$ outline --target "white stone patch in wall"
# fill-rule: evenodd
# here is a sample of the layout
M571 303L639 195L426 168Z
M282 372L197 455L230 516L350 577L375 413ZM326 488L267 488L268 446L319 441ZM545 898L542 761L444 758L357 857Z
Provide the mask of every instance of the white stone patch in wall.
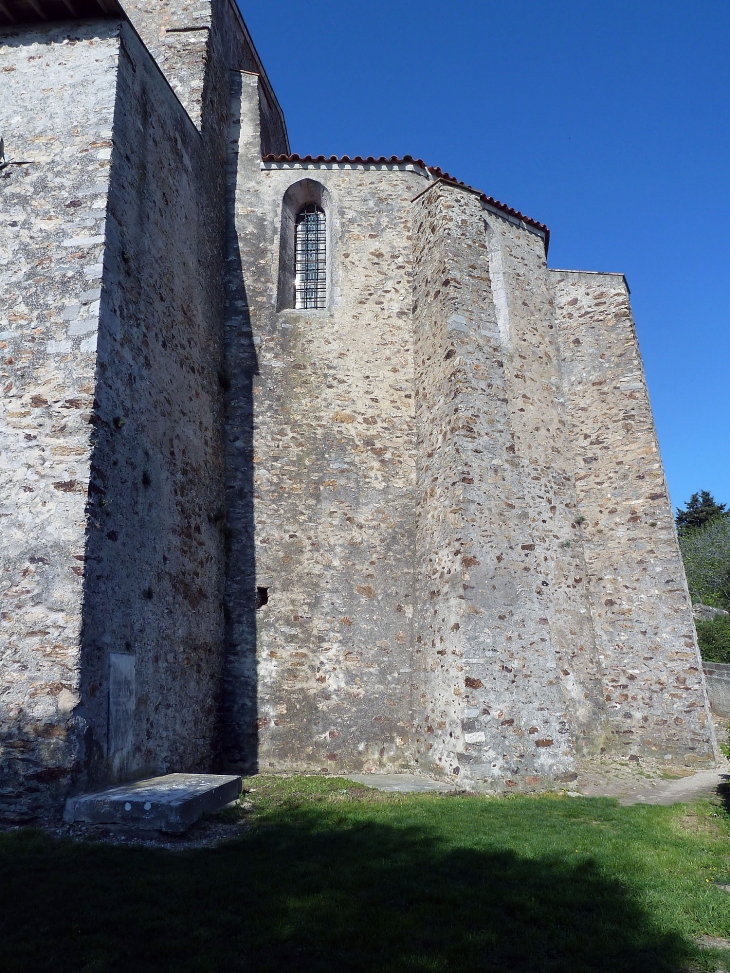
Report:
M57 701L58 710L60 715L67 715L71 714L80 701L80 697L77 694L66 689L63 689L59 694Z
M96 351L97 343L97 333L94 334L80 343L80 349L82 353L93 353Z
M61 245L65 247L85 247L100 244L104 242L104 235L97 235L99 236L69 238L61 242Z
M56 714L55 709L55 700L49 696L40 696L36 698L36 703L34 709L34 717L40 721L52 723Z
M504 268L502 252L496 233L487 224L487 234L488 254L490 277L499 333L503 347L510 348L510 326L509 297Z
M479 732L465 733L464 739L467 744L472 743L476 743L485 742L485 731L477 731Z
M76 320L69 326L68 331L69 337L75 337L88 334L96 329L97 325L97 320L96 316L91 318L85 318Z
M108 732L108 754L116 771L120 770L131 760L133 740L134 716L136 698L135 675L135 656L130 654L112 653L109 658L109 709Z
M46 348L47 354L67 354L71 352L72 348L72 342L69 340L62 340L58 341L52 340L47 342Z

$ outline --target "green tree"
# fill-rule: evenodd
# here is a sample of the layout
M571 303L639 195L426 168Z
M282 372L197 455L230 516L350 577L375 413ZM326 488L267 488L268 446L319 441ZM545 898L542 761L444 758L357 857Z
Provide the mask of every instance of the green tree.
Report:
M718 518L726 515L727 509L725 504L718 504L709 491L702 491L698 493L694 493L686 504L684 510L677 508L676 519L677 528L680 533L689 530L697 529Z

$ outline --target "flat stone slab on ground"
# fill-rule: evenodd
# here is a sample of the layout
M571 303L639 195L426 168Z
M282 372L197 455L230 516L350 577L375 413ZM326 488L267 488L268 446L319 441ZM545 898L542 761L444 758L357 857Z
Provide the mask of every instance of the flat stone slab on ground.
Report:
M204 814L216 812L237 798L241 791L242 777L232 775L189 774L177 773L115 786L99 792L77 796L67 800L64 815L65 823L107 824L143 830L154 830L172 833L182 833Z
M449 782L439 781L417 775L407 774L349 774L344 777L352 781L384 791L403 793L422 792L449 792L454 790L455 786Z

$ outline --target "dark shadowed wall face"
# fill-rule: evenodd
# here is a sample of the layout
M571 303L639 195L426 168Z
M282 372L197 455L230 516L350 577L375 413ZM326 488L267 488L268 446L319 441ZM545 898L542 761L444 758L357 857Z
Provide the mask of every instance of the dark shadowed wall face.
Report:
M124 26L119 65L97 364L96 425L92 458L87 532L81 712L89 727L86 739L88 770L94 780L207 766L216 725L222 632L223 538L225 519L222 485L220 304L213 284L220 276L220 243L206 229L207 198L198 185L203 141L134 34ZM105 697L110 664L123 696Z

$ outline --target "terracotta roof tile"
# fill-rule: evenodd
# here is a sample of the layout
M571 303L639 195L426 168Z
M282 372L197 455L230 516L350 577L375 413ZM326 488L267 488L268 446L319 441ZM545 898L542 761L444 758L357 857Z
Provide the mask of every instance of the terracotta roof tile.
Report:
M484 203L536 229L545 236L545 246L546 254L549 244L550 232L546 225L526 216L513 208L471 187L447 173L438 167L428 166L421 160L408 155L401 157L394 156L388 157L334 156L301 156L293 154L290 155L266 155L262 161L266 163L339 164L394 165L411 164L428 171L434 179L462 187L477 194Z

